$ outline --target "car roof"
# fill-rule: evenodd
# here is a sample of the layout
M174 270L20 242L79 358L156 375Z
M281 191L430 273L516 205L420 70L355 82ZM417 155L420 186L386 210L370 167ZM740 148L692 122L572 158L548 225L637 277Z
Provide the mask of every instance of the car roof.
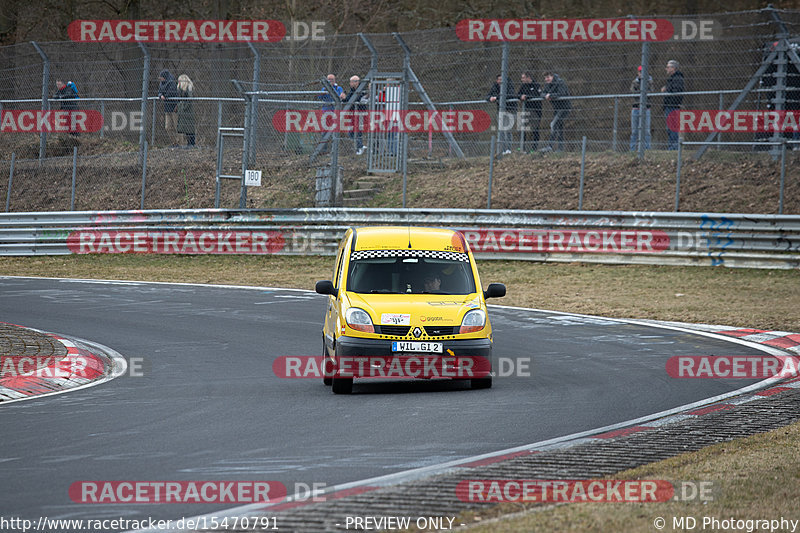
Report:
M436 250L458 252L466 252L466 244L461 233L453 230L442 228L415 227L405 226L373 226L356 228L355 250L386 250L397 249Z

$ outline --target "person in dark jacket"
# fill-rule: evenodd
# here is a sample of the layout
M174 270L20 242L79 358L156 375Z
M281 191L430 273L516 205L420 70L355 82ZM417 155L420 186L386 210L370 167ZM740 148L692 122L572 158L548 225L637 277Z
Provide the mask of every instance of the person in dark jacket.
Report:
M193 83L187 74L181 74L178 79L177 88L179 100L177 104L177 132L184 134L186 140L187 146L191 147L195 146L195 120L191 98L193 97Z
M636 151L638 148L639 137L640 107L639 96L634 99L632 106L631 119L631 124L630 151ZM649 150L651 145L651 118L650 103L648 101L644 115L644 124L642 140L644 144L644 149ZM636 95L640 95L641 87L642 66L638 66L638 75L632 80L630 91ZM648 74L648 79L645 90L648 93L652 91L653 79Z
M56 82L57 90L53 98L60 100L60 110L76 110L78 107L77 103L78 95L74 85L71 81L66 83L59 79Z
M539 128L542 111L542 104L539 84L534 81L530 72L526 71L521 74L521 84L517 93L517 97L520 101L520 110L519 123L524 140L523 151L535 151L539 141Z
M669 115L673 112L680 109L683 99L683 93L685 89L685 81L683 73L679 69L679 63L675 60L671 60L667 62L666 70L668 77L666 85L661 88L661 92L667 93L663 101L663 106L665 117L668 120ZM668 143L668 150L677 150L679 137L678 132L672 131L667 125Z
M53 97L55 99L60 100L60 110L73 111L78 109L78 96L77 89L74 83L70 81L65 83L59 78L56 82L57 90ZM70 131L70 135L78 136L80 132L74 131Z
M569 98L570 94L567 86L563 79L557 74L551 71L547 71L544 75L544 79L545 83L542 88L541 93L544 99L551 103L553 110L553 118L550 124L550 131L549 146L542 150L551 151L563 151L564 147L564 121L568 116L572 107Z
M369 98L366 91L357 91L359 85L361 81L359 76L353 74L349 81L350 88L346 96L345 102L353 101L354 103L350 110L363 113L367 110L367 105ZM356 116L353 121L353 125L356 130L349 133L349 138L354 138L357 146L356 151L356 155L361 155L365 152L365 147L363 143L363 138L362 127L360 126L358 117Z
M513 85L510 79L506 79L506 91L505 116L500 115L500 100L502 84L502 75L498 75L495 82L486 97L486 100L497 103L498 109L498 129L500 142L503 150L503 154L510 154L513 141L513 136L510 130L513 125L513 120L509 122L509 118L515 116L517 108L516 100L516 96Z
M176 110L178 93L176 82L173 76L168 70L164 69L159 73L159 90L158 95L164 106L165 122L165 128L168 138L172 140L174 146L180 145L180 138L177 132L177 125L178 119Z

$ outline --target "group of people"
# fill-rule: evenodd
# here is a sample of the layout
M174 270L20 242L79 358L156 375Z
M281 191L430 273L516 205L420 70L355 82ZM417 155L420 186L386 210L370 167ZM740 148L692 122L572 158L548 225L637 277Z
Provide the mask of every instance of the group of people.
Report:
M160 71L158 97L163 103L165 118L165 127L168 137L174 142L173 146L180 146L182 133L187 146L195 146L195 121L192 100L194 84L187 74L180 75L177 81L167 69ZM57 90L52 98L60 100L60 110L77 110L78 91L76 85L71 81L65 82L61 79L56 79ZM71 132L72 135L78 135L78 132Z
M545 71L543 76L544 84L540 87L528 70L521 73L521 83L516 93L510 79L506 79L505 100L505 113L513 119L507 121L501 116L500 138L501 148L504 154L510 154L513 137L508 122L518 121L517 130L524 136L521 143L523 152L536 151L540 141L539 127L542 115L542 101L551 103L553 113L548 144L538 150L543 151L564 151L564 124L571 111L570 93L566 83L558 74L552 71ZM684 76L677 61L671 59L666 65L667 81L660 91L666 94L663 99L663 107L665 118L681 107L685 85ZM639 145L640 119L641 113L639 99L632 104L630 150L635 151ZM642 139L645 149L650 149L651 139L651 128L650 103L646 102ZM489 102L496 102L499 108L502 91L502 75L498 75L486 98ZM668 150L678 150L678 133L667 128ZM640 94L642 66L638 66L638 75L632 81L630 89L632 93ZM646 93L652 92L653 76L648 76L646 87Z
M334 74L328 74L326 78L342 102L352 102L351 111L364 112L368 110L370 97L369 86L360 90L361 78L357 75L351 76L349 80L349 89L346 93L342 87L338 85ZM376 104L390 111L400 111L400 89L399 80L391 78L386 81L385 87L375 94ZM386 156L395 157L398 153L398 130L397 126L392 126L382 139L379 153ZM356 155L362 155L366 150L364 143L362 128L356 120L354 130L348 133L349 137L355 141ZM323 104L321 108L323 112L334 111L333 97L324 87L318 98ZM322 148L322 152L328 152L327 142Z
M683 93L685 89L685 79L683 74L679 69L679 63L675 60L669 60L666 66L667 79L665 85L661 87L660 92L666 93L663 99L663 108L665 119L673 112L679 109L683 101ZM640 102L637 98L632 104L631 119L630 151L637 151L640 140L639 131L643 131L641 138L645 150L651 148L651 105L646 98L645 113L640 111ZM679 133L667 127L668 150L678 150ZM637 75L632 81L630 89L632 93L639 94L642 88L642 66L639 66ZM653 77L648 75L645 90L646 94L652 92L653 86ZM642 114L644 116L643 125L640 124Z
M540 141L539 126L542 114L542 102L547 101L552 105L553 117L550 123L550 133L548 145L541 148L542 151L562 151L564 147L564 123L572 108L569 98L570 94L567 84L558 74L552 71L545 71L543 76L544 84L540 87L533 77L530 71L524 71L521 75L521 85L516 93L510 79L506 79L506 93L505 112L519 121L518 130L525 136L522 143L523 151L535 151ZM512 135L507 123L499 129L501 146L504 154L511 154ZM499 108L502 91L502 75L498 75L495 82L486 97L488 101L497 103ZM526 135L530 131L530 138Z
M326 78L328 82L333 88L339 99L343 102L354 101L353 105L351 109L355 111L365 111L368 109L369 95L366 90L358 90L362 79L357 75L351 76L349 80L349 89L346 93L344 88L338 85L334 74L328 74ZM335 109L333 97L328 91L324 89L317 98L324 103L321 108L323 112L334 111ZM361 155L365 152L366 148L363 142L363 133L358 127L355 131L349 132L350 138L355 140L357 155ZM328 146L323 146L323 152L328 151Z
M534 79L530 71L524 71L521 75L519 88L516 92L510 79L506 79L505 108L506 115L518 122L518 129L524 137L521 141L522 151L564 151L564 124L572 108L568 86L558 74L552 71L545 71L541 87ZM194 84L187 74L181 74L176 81L168 69L160 71L158 97L163 103L166 132L176 146L180 145L182 134L187 146L195 146L195 120L192 102ZM666 93L663 99L663 107L665 118L682 105L685 80L677 61L671 60L666 64L667 80L660 92ZM639 147L640 137L645 149L651 149L651 105L647 100L644 112L640 109L640 103L637 98L632 104L630 150L635 151ZM353 102L352 109L356 111L367 111L369 103L369 94L367 90L359 89L362 80L356 74L349 79L349 92L338 85L334 74L328 74L327 79L341 102ZM77 88L73 82L64 82L59 78L54 98L61 100L61 110L77 110ZM539 128L542 115L542 101L548 101L552 105L553 117L550 123L550 133L547 145L539 148L540 138ZM510 128L506 122L500 126L500 142L504 154L511 153L512 136ZM499 74L485 99L500 104L503 78ZM358 130L348 133L355 142L357 155L362 155L366 149L362 131ZM317 98L323 102L322 111L334 111L333 96L325 90ZM639 94L642 87L642 67L639 65L637 74L630 86L630 92ZM678 146L678 133L667 128L668 150L676 150ZM645 87L646 94L652 92L653 78L649 75ZM388 95L383 93L377 97L387 99Z
M176 81L172 74L164 68L159 75L159 86L158 97L163 103L165 119L165 128L167 135L173 139L176 147L181 144L181 133L184 138L187 146L195 146L195 120L192 101L194 86L193 81L185 74L181 74Z

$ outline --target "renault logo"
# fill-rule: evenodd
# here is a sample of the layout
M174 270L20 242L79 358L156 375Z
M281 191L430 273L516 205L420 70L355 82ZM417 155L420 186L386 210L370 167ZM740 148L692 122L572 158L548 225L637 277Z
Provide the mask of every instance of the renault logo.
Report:
M419 327L415 327L412 332L414 337L417 338L421 337L422 331Z

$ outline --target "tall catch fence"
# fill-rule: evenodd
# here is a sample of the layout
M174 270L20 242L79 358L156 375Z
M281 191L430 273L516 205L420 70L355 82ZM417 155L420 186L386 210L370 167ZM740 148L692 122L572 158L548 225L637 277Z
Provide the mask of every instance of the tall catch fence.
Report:
M312 205L326 195L314 178L347 162L349 176L386 171L402 174L410 162L465 157L488 158L501 104L512 113L524 71L541 87L545 71L554 71L568 85L572 109L565 122L565 150L579 152L585 136L588 153L631 150L632 108L641 96L630 88L643 59L653 82L648 98L651 108L651 150L666 150L668 141L663 106L666 61L677 60L685 77L684 109L783 109L800 109L800 74L794 60L800 47L800 11L767 10L665 18L680 32L700 28L706 20L713 24L712 38L641 43L633 42L464 42L453 29L414 31L401 34L326 35L324 40L287 41L265 44L142 44L57 42L25 43L0 48L0 104L3 109L58 109L61 102L52 98L57 78L77 83L80 107L103 113L103 130L79 135L18 133L0 135L0 172L8 172L12 152L16 152L20 188L57 193L76 145L81 164L108 166L104 179L117 184L110 207L137 208L142 194L126 195L129 188L140 191L144 173L146 207L160 207L165 197L158 192L159 182L183 182L183 208L214 206L215 168L221 163L224 174L241 173L242 166L263 171L263 189L251 195L248 205ZM357 135L285 131L277 124L281 112L336 107L322 97L324 76L332 73L347 94L350 76L358 75L374 109L380 95L365 83L371 81L380 87L398 86L400 102L409 109L476 110L490 114L493 127L477 132L453 131L451 137L437 131L398 132L397 137L363 134L367 149L360 156ZM165 130L164 104L157 97L161 71L187 75L195 82L191 101L197 149L172 148L188 139ZM550 102L542 101L540 118L528 116L524 140L518 116L507 137L500 138L496 150L534 152L547 147L554 110ZM776 135L749 132L717 134L714 140L749 144L716 144L712 150L771 151ZM216 144L219 128L245 128L242 146L226 141L226 152L217 160ZM506 73L507 102L492 103L486 100L497 75ZM221 206L236 207L241 184L223 179ZM708 141L705 133L681 134L684 142ZM91 186L84 170L78 173L79 188ZM136 151L135 158L107 152ZM13 189L11 207L22 204ZM776 46L781 53L765 66ZM338 204L340 195L335 191L327 196ZM387 157L395 145L399 158Z

